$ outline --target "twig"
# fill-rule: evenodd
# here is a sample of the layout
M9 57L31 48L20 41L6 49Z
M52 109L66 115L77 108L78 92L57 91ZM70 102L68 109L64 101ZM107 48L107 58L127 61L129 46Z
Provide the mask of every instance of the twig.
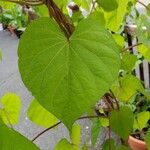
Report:
M90 16L95 8L96 0L92 0L92 7L90 12Z
M150 8L142 2L138 0L136 1L143 6L150 11Z
M60 120L59 122L48 128L39 133L39 134L32 139L32 143L33 142L43 134L51 129L56 127L57 126L62 123Z
M45 3L48 8L49 11L49 15L53 17L60 27L68 39L69 39L69 38L72 34L74 30L74 25L71 23L69 21L58 6L57 6L53 0L45 0Z
M138 43L136 44L135 44L131 46L127 47L123 49L122 49L121 53L122 53L128 50L129 49L136 47L142 44L143 43Z
M54 128L62 123L60 120L59 122L58 122L50 127L44 130L35 136L32 140L32 142L33 142L42 135L46 132ZM106 116L102 115L100 116L84 116L77 119L79 120L86 119L99 118L99 117L108 118Z
M111 89L109 90L113 97L113 99L114 99L117 106L118 111L120 109L118 101L115 96Z

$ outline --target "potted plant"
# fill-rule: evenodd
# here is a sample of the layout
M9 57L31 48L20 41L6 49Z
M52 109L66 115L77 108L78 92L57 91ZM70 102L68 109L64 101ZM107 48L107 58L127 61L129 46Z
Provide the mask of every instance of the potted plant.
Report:
M139 94L135 97L135 98L133 106L134 108L134 115L135 113L134 121L133 132L129 138L128 142L130 146L133 150L144 150L148 149L146 143L147 141L148 143L149 137L149 131L148 133L150 126L149 122L150 118L150 103L143 95ZM146 142L145 141L146 140L147 140Z

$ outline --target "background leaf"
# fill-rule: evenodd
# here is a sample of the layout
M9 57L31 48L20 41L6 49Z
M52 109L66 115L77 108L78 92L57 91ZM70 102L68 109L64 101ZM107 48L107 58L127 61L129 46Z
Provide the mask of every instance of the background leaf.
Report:
M142 93L144 95L149 99L150 99L150 94L147 92L145 90L142 84L141 85L141 81L136 77L132 75L128 74L128 75L123 76L125 77L121 77L117 83L113 85L112 90L115 95L118 99L118 100L128 102L132 99L132 97L136 95L138 91Z
M150 150L150 128L149 131L147 133L146 138L146 142L148 150Z
M92 121L91 134L91 138L92 146L94 147L97 141L97 139L99 135L101 129L101 125L99 119L93 119Z
M137 61L138 60L136 56L128 52L126 52L122 54L121 66L121 70L122 69L128 72L131 72L135 66L135 65Z
M105 12L104 15L105 13L106 25L110 30L115 32L118 31L119 27L121 26L124 19L125 15L127 11L127 7L128 3L130 0L117 0L118 6L118 8L110 12Z
M133 128L134 117L131 109L129 108L131 107L126 106L122 106L119 111L115 111L115 110L111 112L110 117L110 125L112 130L119 135L122 139L127 140L129 135Z
M79 148L78 147L74 145L69 143L66 139L63 139L59 141L57 145L56 143L56 146L54 150L79 150Z
M108 11L108 12L113 10L116 9L117 9L118 5L118 4L116 0L97 0L97 2L100 6L101 7L106 11Z
M71 139L72 143L73 144L79 146L80 142L80 125L78 124L74 124L72 127Z
M13 130L8 128L7 126L3 124L2 120L0 118L0 144L1 150L39 150L39 148L30 141L23 136L17 132Z
M0 104L1 106L0 111L0 115L2 118L5 124L17 124L19 120L20 111L21 107L21 101L19 97L20 96L15 95L17 94L12 93L8 93L4 95L1 99Z
M149 119L150 119L150 113L147 111L143 111L145 112L141 112L137 114L134 120L134 129L139 129L140 131L145 127L146 127L147 124Z
M37 100L34 99L34 101L33 99L28 109L27 115L29 119L38 125L42 126L46 128L47 128L57 123L58 121L58 120L54 115L49 112L39 104Z
M0 48L0 62L2 59L2 52Z

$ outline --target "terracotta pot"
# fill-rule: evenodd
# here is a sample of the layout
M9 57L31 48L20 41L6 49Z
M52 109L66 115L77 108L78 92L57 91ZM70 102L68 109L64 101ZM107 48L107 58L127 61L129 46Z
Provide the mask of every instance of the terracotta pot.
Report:
M137 139L131 136L129 136L128 143L131 149L134 150L147 150L147 147L145 142Z

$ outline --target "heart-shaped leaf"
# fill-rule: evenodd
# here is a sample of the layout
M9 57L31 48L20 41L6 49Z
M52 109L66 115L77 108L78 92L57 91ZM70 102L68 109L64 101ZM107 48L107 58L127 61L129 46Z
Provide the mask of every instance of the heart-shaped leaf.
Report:
M95 104L95 102L101 98L105 92L107 92L113 83L117 78L120 65L120 61L119 50L117 45L113 39L110 33L102 26L97 23L89 19L84 20L79 23L76 29L70 39L67 39L62 32L57 24L52 20L48 18L42 18L35 21L29 25L21 39L19 45L19 67L23 81L27 87L32 93L33 95L40 103L44 107L58 118L70 129L71 129L73 122L85 112L90 112Z

